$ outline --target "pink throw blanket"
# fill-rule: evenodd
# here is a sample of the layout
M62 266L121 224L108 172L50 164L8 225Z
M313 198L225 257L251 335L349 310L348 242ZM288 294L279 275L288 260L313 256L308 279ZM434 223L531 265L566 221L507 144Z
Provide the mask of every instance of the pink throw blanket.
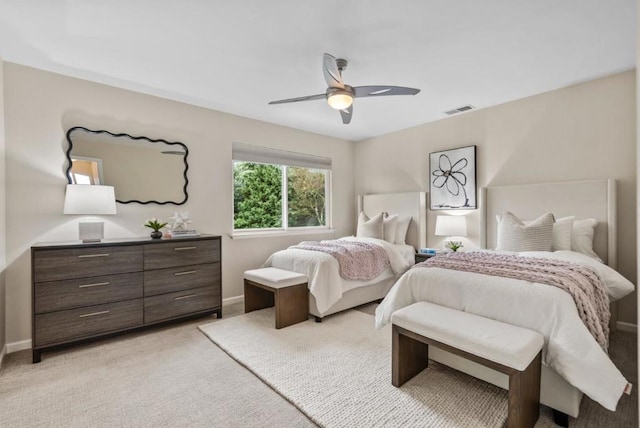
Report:
M565 261L486 252L453 252L433 257L413 267L436 267L518 279L555 286L569 293L575 302L580 317L592 335L606 353L608 345L610 311L609 306L609 298L604 285L595 271L587 267Z
M305 241L291 248L323 252L331 255L339 262L339 273L342 278L349 280L357 280L366 281L374 279L383 272L390 263L388 255L384 249L378 245L362 242L338 240L329 240L325 241Z

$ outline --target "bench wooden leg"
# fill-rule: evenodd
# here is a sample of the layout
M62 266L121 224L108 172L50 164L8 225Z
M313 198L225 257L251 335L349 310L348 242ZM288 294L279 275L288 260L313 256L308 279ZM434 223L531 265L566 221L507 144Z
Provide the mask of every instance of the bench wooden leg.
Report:
M245 280L244 283L244 301L245 313L274 306L274 293L271 291L262 289L262 288L255 286L249 281Z
M308 285L305 283L276 290L275 303L276 330L282 328L307 320L309 315L308 308Z
M428 346L427 344L407 336L402 333L400 328L393 324L392 331L392 385L399 387L419 373L428 366Z
M540 378L541 374L541 353L538 354L524 371L514 371L509 378L509 396L507 428L530 428L534 426L539 417Z

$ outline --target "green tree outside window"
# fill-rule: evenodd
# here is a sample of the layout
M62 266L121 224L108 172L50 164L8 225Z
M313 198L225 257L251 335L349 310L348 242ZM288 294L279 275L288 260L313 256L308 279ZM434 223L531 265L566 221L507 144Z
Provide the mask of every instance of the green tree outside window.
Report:
M284 227L282 215L283 209L282 180L285 175L287 182L287 204L288 208L287 219L288 227L309 227L326 225L326 206L325 189L326 171L299 167L290 167L235 161L234 166L234 230L280 228Z
M288 183L288 223L290 227L298 227L321 226L326 225L325 220L325 173L322 171L296 167L288 167L287 173Z
M235 162L234 167L234 229L282 228L282 170L280 166L242 162Z

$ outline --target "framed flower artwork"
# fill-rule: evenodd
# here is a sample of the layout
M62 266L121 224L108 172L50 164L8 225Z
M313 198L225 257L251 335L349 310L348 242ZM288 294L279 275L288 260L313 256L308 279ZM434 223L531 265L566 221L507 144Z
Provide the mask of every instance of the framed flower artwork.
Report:
M429 157L430 171L430 210L469 209L477 209L476 180L476 145L465 147L431 153Z

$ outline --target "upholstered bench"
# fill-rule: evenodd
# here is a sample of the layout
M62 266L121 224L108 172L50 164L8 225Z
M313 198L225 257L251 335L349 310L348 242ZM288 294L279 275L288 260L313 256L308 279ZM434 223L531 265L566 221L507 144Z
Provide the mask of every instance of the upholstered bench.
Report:
M259 269L244 271L244 299L245 313L269 307L275 306L275 325L278 329L307 320L309 307L307 277L302 274L271 267Z
M539 416L540 377L541 369L541 351L544 341L543 336L537 332L461 311L426 302L418 302L395 312L392 316L392 384L398 388L428 366L428 344L509 375L509 393L507 427L524 428L533 427Z

